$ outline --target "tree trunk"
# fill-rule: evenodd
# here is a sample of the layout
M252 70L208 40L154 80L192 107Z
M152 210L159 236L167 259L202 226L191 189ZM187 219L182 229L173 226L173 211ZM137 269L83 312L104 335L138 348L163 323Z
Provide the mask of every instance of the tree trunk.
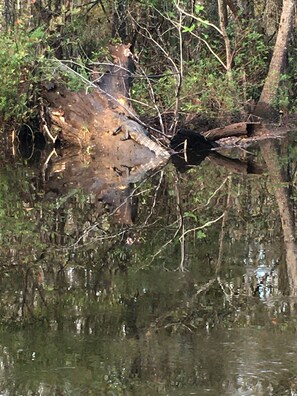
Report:
M105 74L94 73L93 80L87 90L82 90L75 93L64 87L57 87L53 90L53 84L45 84L49 88L44 90L43 95L47 112L43 109L42 113L43 129L54 142L57 136L64 146L60 156L49 156L42 171L44 181L46 198L51 199L65 194L72 189L81 189L91 193L96 197L95 203L98 207L98 214L105 212L102 203L108 204L111 213L116 214L116 221L122 224L132 224L136 215L137 207L136 201L133 197L133 184L142 179L148 171L165 164L170 156L168 152L146 135L145 129L139 121L129 99L129 92L133 68L132 55L127 45L117 45L110 48L114 61ZM47 117L51 119L52 129L47 122Z
M257 122L241 122L239 123L231 124L224 127L214 129L201 133L207 140L211 141L215 141L219 140L223 138L237 136L244 136L249 137L255 134L255 131L261 129L262 127L261 123Z
M276 185L275 190L275 195L277 202L282 226L284 242L286 254L287 271L290 287L290 295L297 296L297 254L294 219L288 190L286 186L286 179L282 171L278 162L278 156L274 141L266 141L261 144L261 152L266 163L271 179L275 181ZM275 116L275 109L272 107L276 99L282 71L283 71L289 38L293 23L294 8L295 0L283 0L283 7L275 46L269 69L262 92L254 113L257 116L267 120L273 120Z
M120 38L122 42L125 42L127 35L126 20L127 16L126 7L126 0L115 0L114 3L113 23L112 28L112 37L116 38Z
M294 216L289 194L289 190L287 186L288 182L287 178L279 162L279 157L274 141L269 140L261 143L261 152L266 163L270 178L273 182L274 192L278 207L282 228L284 245L286 256L287 273L289 282L291 296L297 296L297 247L295 233L295 227Z
M128 150L130 156L135 149L138 156L141 150L144 159L150 152L153 168L155 157L159 157L155 164L168 161L169 156L168 152L148 137L145 128L140 123L130 101L129 93L134 65L129 45L117 45L110 48L114 61L105 74L101 75L96 71L93 76L93 82L86 80L90 85L84 90L73 92L64 87L57 87L53 90L51 85L42 92L53 128L49 128L46 121L47 117L46 113L41 117L43 122L42 128L54 142L57 138L67 145L74 145L90 149L93 148L110 151L117 149L121 151ZM127 141L123 142L124 137Z
M4 8L3 13L5 21L5 27L7 31L10 28L13 23L13 12L12 7L9 0L4 0Z
M226 69L229 76L230 79L231 77L231 73L230 75L232 64L232 56L231 45L230 41L226 28L228 24L227 7L225 0L218 0L218 8L220 27L223 37L225 45L226 59Z
M269 71L258 103L255 110L254 114L259 117L273 121L275 117L275 112L273 108L273 105L275 101L280 80L284 65L290 33L293 26L293 17L295 0L283 0L283 7L281 16L279 29L273 54L270 64Z
M255 17L254 10L254 0L242 0L240 1L241 15L242 21L246 20L247 21L254 18Z

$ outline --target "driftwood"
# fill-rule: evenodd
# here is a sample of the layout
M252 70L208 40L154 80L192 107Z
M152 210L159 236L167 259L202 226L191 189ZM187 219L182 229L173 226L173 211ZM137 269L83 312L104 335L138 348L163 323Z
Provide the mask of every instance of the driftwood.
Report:
M280 136L290 131L296 130L297 123L297 119L292 116L290 118L290 122L275 124L260 122L242 122L228 125L224 127L214 129L201 133L207 140L213 142L217 142L222 139L232 137L243 137L247 139L250 138L251 141L258 140L254 138L259 138L261 141L260 137L267 138L271 137L271 138Z

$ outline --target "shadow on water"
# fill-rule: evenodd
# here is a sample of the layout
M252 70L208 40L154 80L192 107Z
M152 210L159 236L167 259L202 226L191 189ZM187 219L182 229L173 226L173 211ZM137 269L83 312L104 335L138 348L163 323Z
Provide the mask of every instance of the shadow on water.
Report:
M173 148L182 147L181 153L173 155L172 162L163 169L146 171L141 158L114 156L104 157L102 153L67 150L24 152L25 160L15 154L14 161L1 161L0 180L0 294L0 387L3 394L18 395L296 395L297 391L295 375L297 318L296 311L296 249L294 215L296 198L296 142L294 136L288 136L280 143L270 140L246 149L218 152L206 146L200 151L185 132L188 142L180 139Z

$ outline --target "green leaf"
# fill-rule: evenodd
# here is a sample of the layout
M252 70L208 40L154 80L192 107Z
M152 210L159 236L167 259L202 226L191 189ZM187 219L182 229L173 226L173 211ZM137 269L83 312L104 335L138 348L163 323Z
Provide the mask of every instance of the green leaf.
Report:
M185 212L184 214L184 218L192 218L196 221L197 221L197 217L194 213L190 212Z
M207 236L202 230L198 230L196 234L196 238L198 239L202 239L206 237Z
M189 33L193 32L193 30L197 27L195 26L197 25L193 24L189 27L184 27L182 31L184 33Z
M204 6L200 4L196 4L195 7L195 13L198 14L202 12L203 10L204 12Z

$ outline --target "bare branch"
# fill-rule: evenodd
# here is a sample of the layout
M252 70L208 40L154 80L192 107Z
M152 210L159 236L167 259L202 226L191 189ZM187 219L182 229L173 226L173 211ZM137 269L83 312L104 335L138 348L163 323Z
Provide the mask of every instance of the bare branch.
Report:
M181 13L190 17L194 19L198 22L205 25L212 27L217 31L223 36L223 34L221 30L215 25L194 15L195 14L191 14L182 9L179 5L179 0L177 0L175 3L176 7Z
M192 232L206 228L222 219L224 217L224 213L217 218L213 220L211 220L207 222L203 225L198 227L195 227L186 231L184 234L185 235L191 232Z

